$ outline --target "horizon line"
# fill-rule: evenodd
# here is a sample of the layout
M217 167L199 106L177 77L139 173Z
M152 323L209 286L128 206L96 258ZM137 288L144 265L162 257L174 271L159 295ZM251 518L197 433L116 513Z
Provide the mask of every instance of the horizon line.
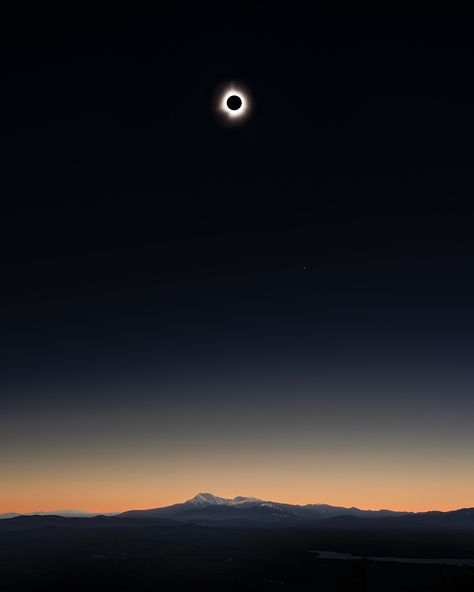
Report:
M98 511L81 508L67 507L59 508L56 506L50 509L39 509L22 511L12 510L1 511L0 515L8 514L29 515L35 515L43 513L48 513L72 511L74 512L98 515L111 514L118 514L129 511L141 511L168 507L176 504L188 502L198 495L208 494L220 499L235 499L240 497L249 498L264 502L269 502L294 506L319 505L323 506L340 507L347 509L356 509L364 511L371 511L375 512L382 511L388 511L406 513L442 512L446 512L469 508L474 506L455 506L443 507L443 509L435 508L408 510L384 506L375 508L352 505L348 505L334 504L323 502L293 503L285 501L277 501L273 499L265 499L254 496L238 495L231 497L222 496L209 492L200 491L190 498L160 505L148 505L141 507L137 507L133 505L127 506L126 509L114 510L107 509Z

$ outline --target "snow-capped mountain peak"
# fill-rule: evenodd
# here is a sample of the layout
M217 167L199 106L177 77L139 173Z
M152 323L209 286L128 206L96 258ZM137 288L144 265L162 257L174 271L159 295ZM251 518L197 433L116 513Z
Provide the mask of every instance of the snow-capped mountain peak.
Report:
M237 506L247 504L258 503L262 500L252 497L238 496L234 498L225 498L217 496L211 493L199 493L187 502L197 507L203 507L211 505Z
M209 505L219 505L224 504L228 501L226 499L214 495L210 493L198 493L198 494L188 501L188 502L197 507L203 507Z

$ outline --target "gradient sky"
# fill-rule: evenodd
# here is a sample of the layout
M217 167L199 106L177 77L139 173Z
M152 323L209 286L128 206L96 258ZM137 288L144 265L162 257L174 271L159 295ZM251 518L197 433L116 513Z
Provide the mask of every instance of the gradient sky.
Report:
M105 30L92 24L86 45L80 20L44 36L13 15L5 81L7 106L6 195L1 216L0 373L0 512L77 508L100 512L152 507L183 501L201 490L225 496L248 495L279 501L415 510L448 509L474 505L474 367L472 154L474 133L473 94L466 74L471 68L473 48L444 46L429 41L376 37L354 39L279 28L257 11L251 23L197 31L161 24L158 30ZM252 117L240 128L222 128L212 111L215 89L231 80L243 81L254 96Z

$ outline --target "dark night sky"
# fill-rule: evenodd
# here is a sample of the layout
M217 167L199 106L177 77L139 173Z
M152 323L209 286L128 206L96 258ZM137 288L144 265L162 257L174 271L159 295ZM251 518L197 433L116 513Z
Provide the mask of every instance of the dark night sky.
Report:
M3 421L0 463L10 477L5 508L72 504L112 509L176 500L197 489L217 488L216 494L249 494L298 501L344 502L368 506L455 507L473 496L470 423L474 412L472 355L474 348L473 203L474 90L472 83L474 52L459 36L454 43L441 36L386 34L385 30L335 35L322 23L300 25L266 20L262 9L246 21L204 19L199 27L162 17L116 15L112 20L65 13L9 16L2 60L2 143L0 391ZM211 101L218 85L239 79L250 89L255 108L244 125L230 129L218 124ZM126 448L124 473L146 461L135 487L118 496L101 477ZM96 491L89 497L68 486L70 471ZM307 454L312 447L330 449L330 467ZM449 466L451 488L429 496ZM232 476L225 461L214 456L217 449L235 454ZM188 446L198 449L200 470L190 474L184 458L196 464ZM348 471L348 448L365 460ZM172 459L173 467L164 485L157 476ZM390 495L380 482L381 472L392 477ZM31 485L39 491L37 500L22 491ZM153 480L147 468L156 463ZM345 474L343 492L338 479Z

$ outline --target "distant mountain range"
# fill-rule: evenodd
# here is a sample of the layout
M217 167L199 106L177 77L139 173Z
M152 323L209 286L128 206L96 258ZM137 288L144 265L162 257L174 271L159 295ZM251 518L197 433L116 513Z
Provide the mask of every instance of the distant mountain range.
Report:
M42 511L40 510L29 513L23 514L12 512L0 514L0 519L5 519L14 518L20 516L48 516L75 517L79 517L83 518L92 517L100 515L110 516L117 515L117 512L113 513L100 514L98 513L93 513L81 510L67 509L59 509L61 510Z
M354 507L349 508L320 504L295 505L263 500L252 497L223 498L210 493L199 493L194 497L182 503L144 510L132 510L116 514L99 515L77 510L60 510L53 512L37 512L21 516L15 513L1 515L3 525L8 528L29 528L47 524L75 526L125 526L148 523L167 525L180 524L238 526L306 525L319 526L323 528L396 527L407 527L474 528L474 508L468 508L447 512L398 512L384 509L380 510L364 510Z
M194 497L187 501L169 506L145 510L133 510L121 513L117 517L138 518L152 517L157 518L168 518L181 521L206 520L261 519L273 520L277 518L284 519L310 518L321 519L346 515L365 517L401 516L407 513L387 510L361 510L355 507L349 508L333 506L322 504L294 505L270 501L265 501L257 498L240 496L230 499L217 496L211 493L199 493Z

